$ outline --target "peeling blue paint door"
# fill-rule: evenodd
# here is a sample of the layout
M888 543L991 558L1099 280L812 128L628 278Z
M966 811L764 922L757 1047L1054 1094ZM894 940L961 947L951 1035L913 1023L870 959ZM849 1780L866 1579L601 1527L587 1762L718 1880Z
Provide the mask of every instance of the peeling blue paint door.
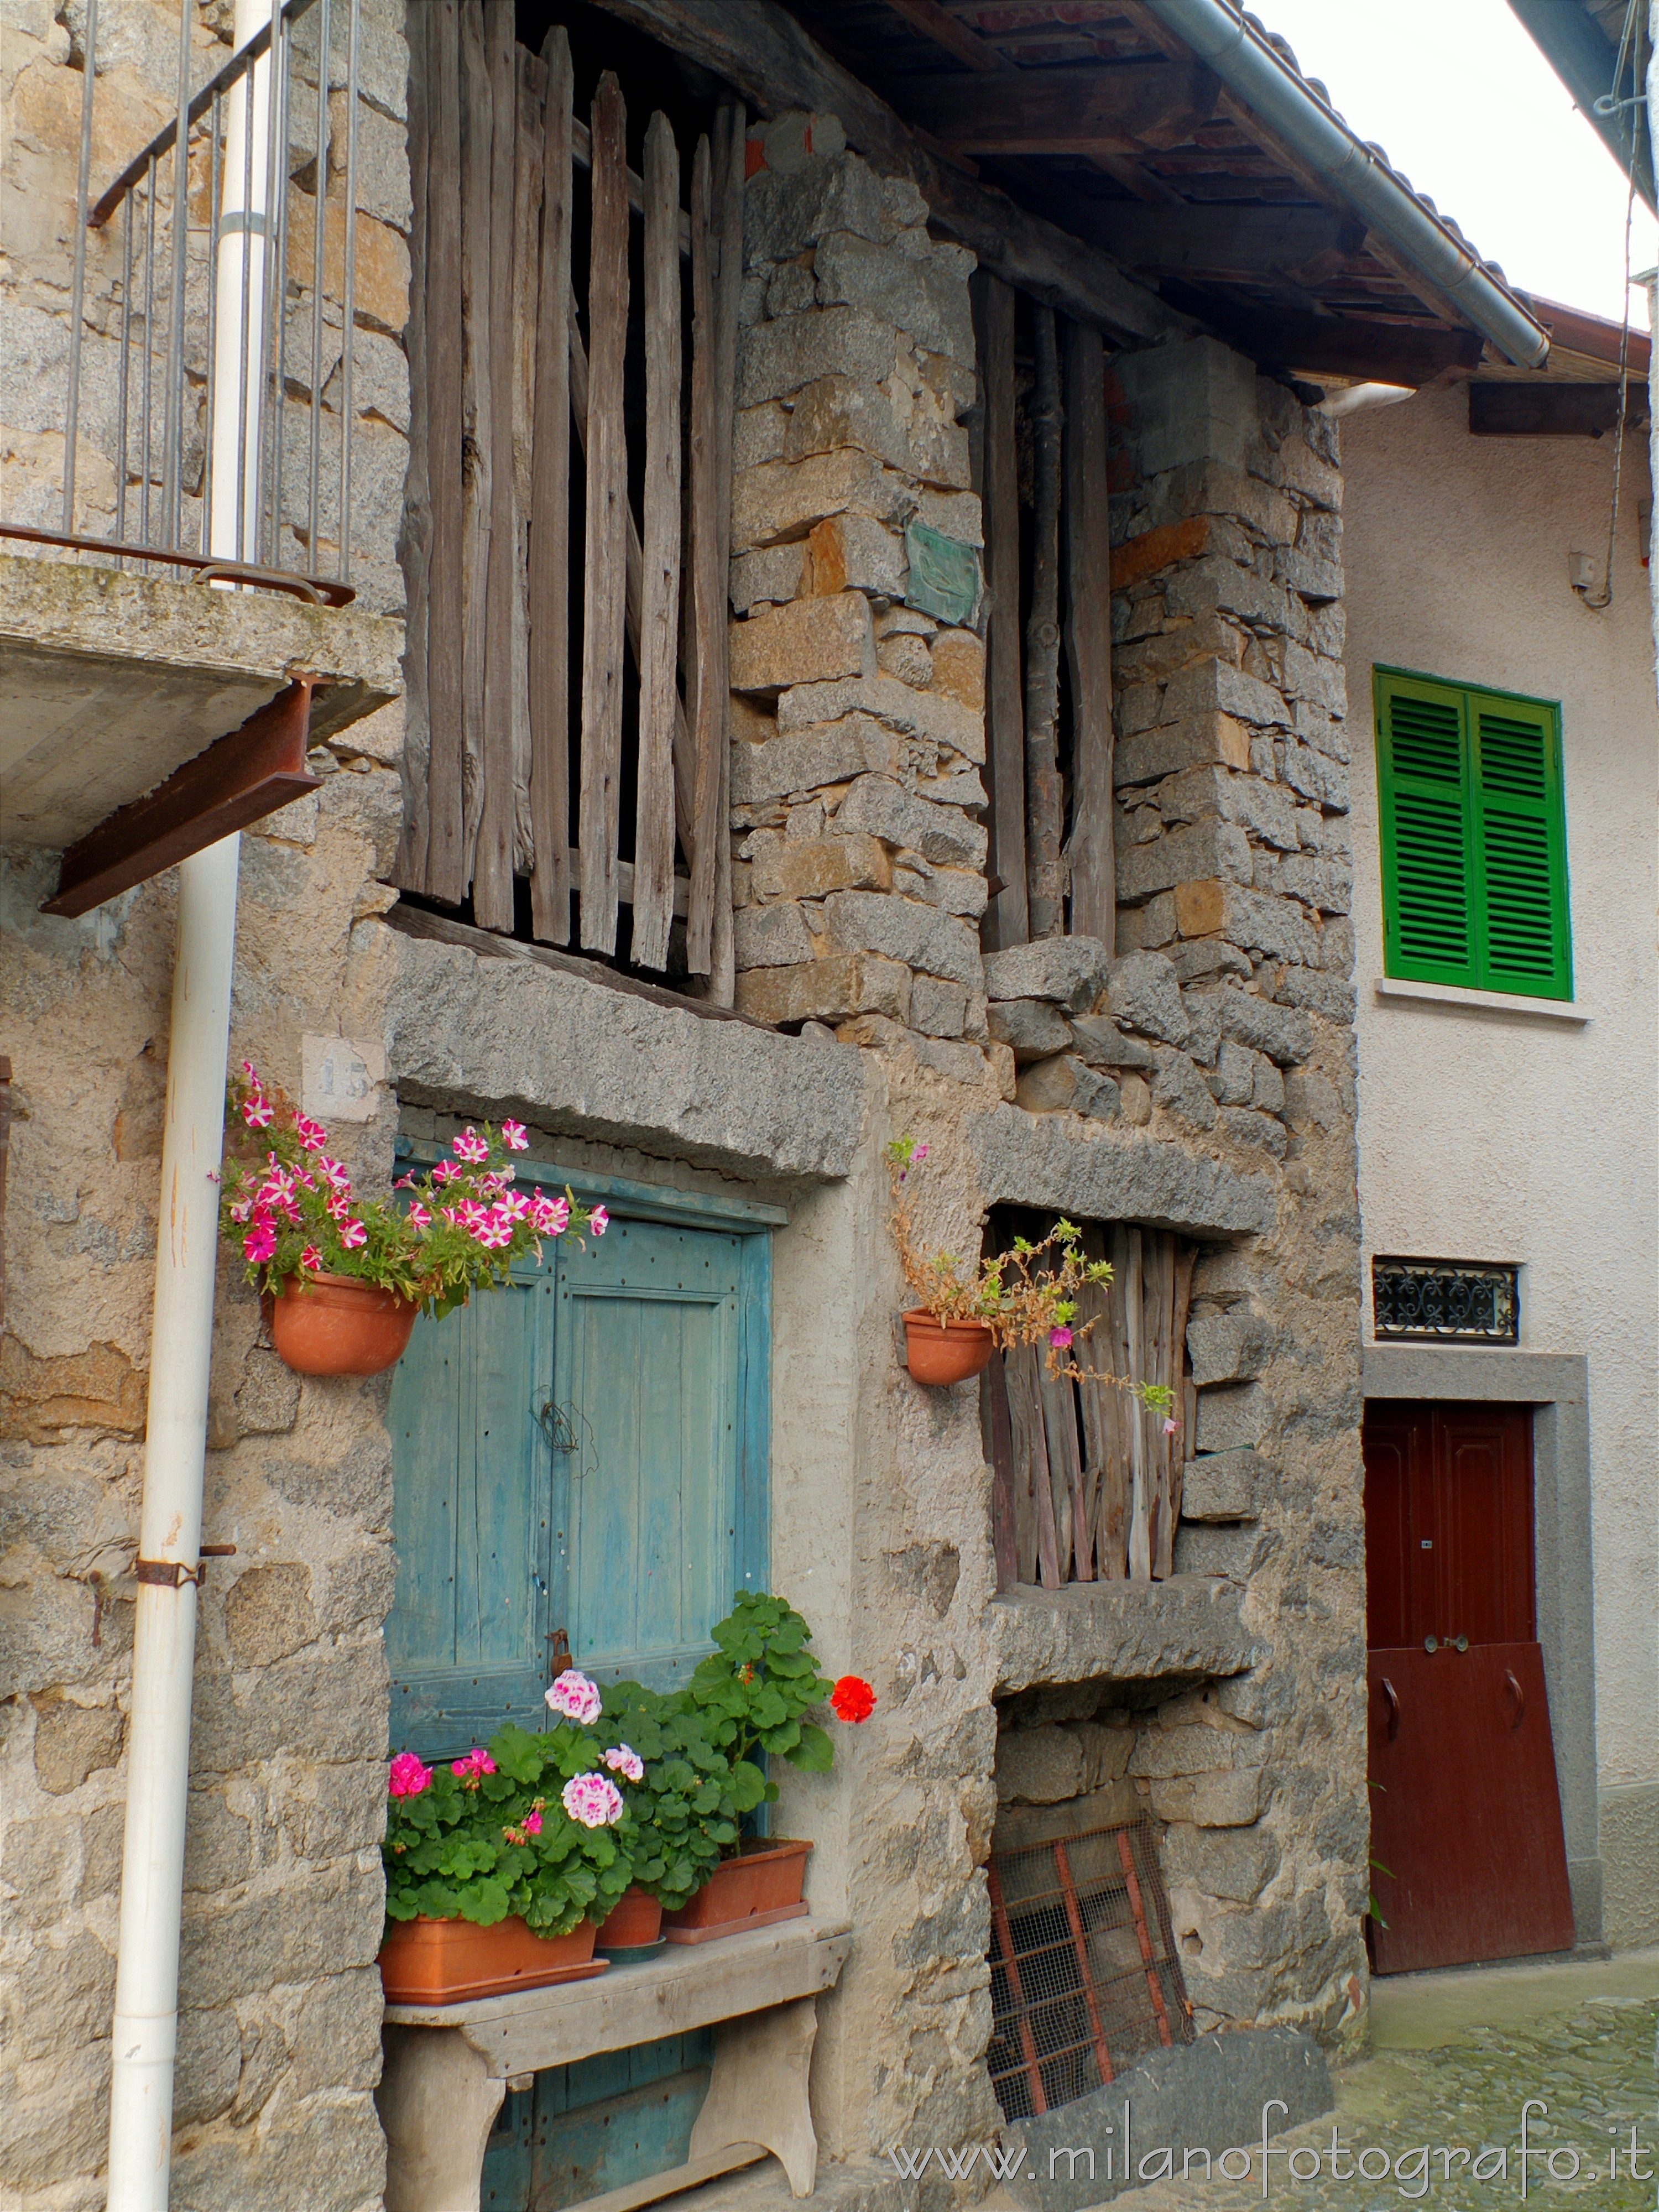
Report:
M506 1290L478 1297L440 1323L422 1320L394 1377L388 1419L393 1438L397 1595L386 1633L392 1680L392 1745L438 1756L483 1741L507 1719L541 1725L552 1636L565 1630L574 1662L605 1680L629 1675L665 1688L685 1679L738 1587L763 1583L767 1549L770 1238L762 1231L621 1217L602 1238L559 1240Z

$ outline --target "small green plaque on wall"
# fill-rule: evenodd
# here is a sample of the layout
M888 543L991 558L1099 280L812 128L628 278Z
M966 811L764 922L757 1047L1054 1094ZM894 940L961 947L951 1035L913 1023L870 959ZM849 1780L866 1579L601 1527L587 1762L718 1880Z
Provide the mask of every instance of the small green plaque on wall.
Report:
M908 570L906 604L951 625L970 626L978 611L981 589L981 574L977 549L915 520L907 525L905 538Z

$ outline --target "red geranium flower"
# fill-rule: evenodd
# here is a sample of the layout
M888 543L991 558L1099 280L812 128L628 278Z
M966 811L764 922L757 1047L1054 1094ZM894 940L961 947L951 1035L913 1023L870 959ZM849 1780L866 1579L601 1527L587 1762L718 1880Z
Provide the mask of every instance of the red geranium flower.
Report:
M867 1720L875 1708L877 1698L872 1686L861 1678L849 1674L840 1678L835 1685L830 1701L832 1711L843 1722L859 1723Z

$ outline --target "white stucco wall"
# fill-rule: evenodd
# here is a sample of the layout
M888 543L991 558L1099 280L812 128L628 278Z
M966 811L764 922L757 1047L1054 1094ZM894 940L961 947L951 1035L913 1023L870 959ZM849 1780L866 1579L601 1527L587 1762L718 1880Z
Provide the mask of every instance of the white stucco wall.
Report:
M1587 610L1568 587L1569 550L1605 557L1614 441L1469 437L1464 393L1449 389L1352 418L1344 426L1350 711L1352 727L1361 1199L1367 1281L1373 1251L1522 1261L1522 1349L1589 1355L1598 1748L1602 1790L1659 1782L1659 1439L1656 1436L1659 1331L1656 1101L1659 1054L1654 918L1659 737L1648 576L1639 565L1638 502L1649 497L1648 460L1640 434L1626 441L1613 605ZM1582 1030L1531 1016L1379 1000L1374 981L1383 974L1372 684L1377 662L1561 702L1576 999L1593 1017Z

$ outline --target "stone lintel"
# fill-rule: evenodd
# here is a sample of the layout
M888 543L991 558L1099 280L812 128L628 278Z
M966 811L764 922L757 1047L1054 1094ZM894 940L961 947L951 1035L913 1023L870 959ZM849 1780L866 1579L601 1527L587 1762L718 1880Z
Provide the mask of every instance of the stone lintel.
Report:
M1277 1222L1275 1182L1267 1176L1245 1175L1178 1146L1085 1126L1051 1114L1034 1115L1005 1104L972 1121L969 1130L984 1203L1058 1208L1076 1220L1133 1221L1196 1236L1269 1234Z
M1036 1686L1098 1680L1135 1680L1172 1676L1224 1676L1242 1674L1261 1662L1266 1652L1238 1617L1243 1590L1224 1580L1188 1575L1152 1583L1121 1581L1069 1584L1057 1590L1016 1587L994 1600L987 1614L996 1650L996 1691L1002 1695Z
M397 969L388 1015L387 1076L402 1100L447 1110L513 1115L550 1132L602 1139L744 1176L827 1180L848 1174L860 1139L866 1109L863 1066L857 1053L662 1004L544 964L527 949L498 939L499 953L415 937L382 924Z

